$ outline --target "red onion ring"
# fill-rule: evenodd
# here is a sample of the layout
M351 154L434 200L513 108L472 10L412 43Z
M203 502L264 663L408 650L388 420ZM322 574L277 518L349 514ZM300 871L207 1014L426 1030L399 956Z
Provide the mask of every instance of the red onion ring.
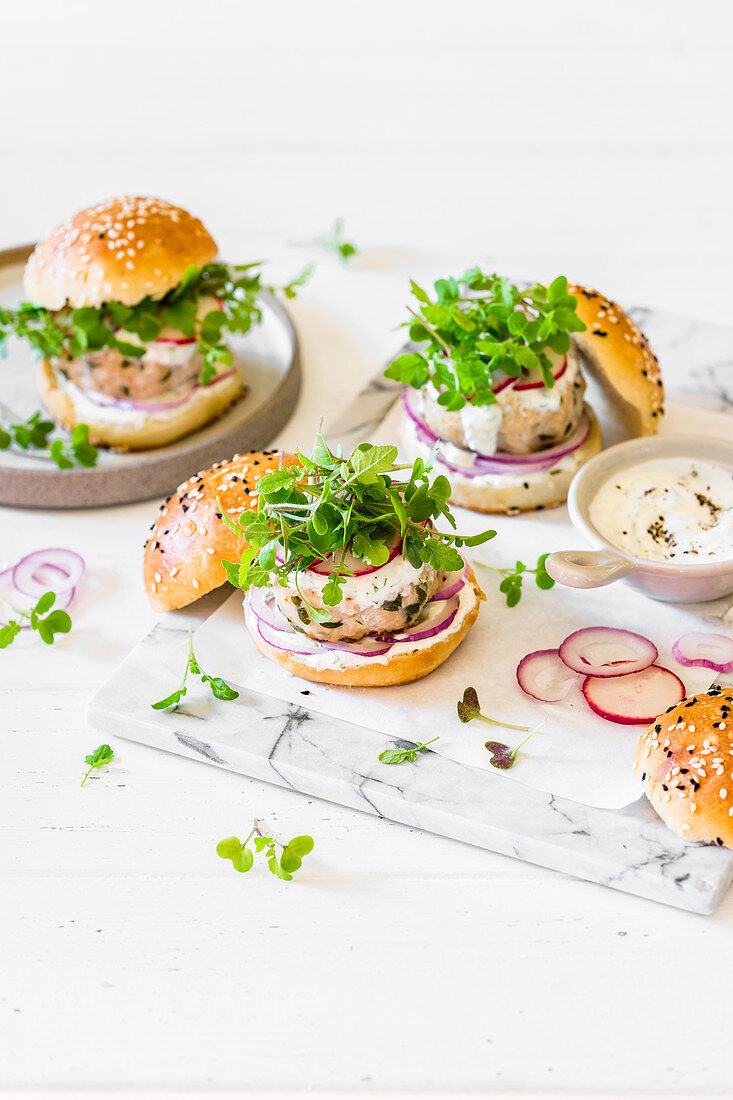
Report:
M25 556L12 568L12 586L25 595L37 598L46 591L53 590L58 595L76 586L84 571L85 565L83 558L74 551L62 548L51 548L37 551ZM47 567L58 573L61 578L59 582L45 584L37 575L38 571Z
M238 371L239 367L233 367L229 370L218 375L204 386L198 381L194 382L190 390L181 398L174 401L155 403L150 403L131 401L125 398L108 398L102 401L99 395L93 390L84 390L84 395L93 403L101 407L114 407L125 410L148 411L164 411L180 407L190 401L195 391L202 388L209 389Z
M636 633L622 629L598 626L586 628L573 632L560 644L558 654L567 667L580 674L600 678L618 677L641 671L653 665L659 655L657 647L648 639Z
M675 659L684 666L697 666L707 668L720 673L733 671L733 638L720 634L693 632L680 637L674 644L672 650Z
M521 689L529 696L543 702L557 702L565 698L579 678L561 659L557 650L550 649L532 652L522 659L516 669L516 678Z
M317 643L313 641L313 648L302 648L308 643L301 634L298 642L282 636L277 630L273 630L266 621L257 617L257 629L264 641L273 648L296 655L311 656L318 652ZM301 648L294 648L299 644Z
M439 590L428 602L435 602L443 600L447 600L458 594L464 586L469 575L470 569L469 564L465 563L463 569L447 574L445 580L444 587Z
M427 620L423 618L404 631L395 634L375 635L380 641L393 643L402 642L415 642L429 639L435 636L450 626L456 616L459 605L459 597L453 595L451 599L434 603L429 602L424 610L423 614L427 613Z

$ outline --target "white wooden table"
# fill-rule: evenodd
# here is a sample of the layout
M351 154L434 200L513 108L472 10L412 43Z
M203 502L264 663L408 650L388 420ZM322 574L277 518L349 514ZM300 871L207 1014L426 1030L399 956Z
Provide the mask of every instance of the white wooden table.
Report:
M368 1090L489 1088L493 1090L722 1091L733 1086L727 1038L733 896L709 919L698 918L113 738L116 765L79 787L84 755L97 745L82 716L89 696L154 620L139 582L142 543L156 503L53 515L0 508L0 560L52 543L81 550L90 569L71 635L54 645L0 653L0 1088L87 1090ZM261 5L127 2L124 7L45 1L4 11L2 75L6 102L0 247L33 238L70 209L124 188L160 192L201 214L232 259L271 255L290 268L308 255L281 245L311 237L341 213L365 255L351 272L326 259L294 312L303 346L307 383L286 440L307 445L319 416L335 413L393 344L386 318L398 322L407 278L426 253L455 253L455 266L477 259L542 277L562 269L625 300L729 320L732 158L728 134L727 7L722 3L617 3L612 10L569 0L509 7L481 3L284 3ZM317 845L298 881L283 885L264 872L239 877L213 851L219 838L245 829L255 815L283 835L309 831Z

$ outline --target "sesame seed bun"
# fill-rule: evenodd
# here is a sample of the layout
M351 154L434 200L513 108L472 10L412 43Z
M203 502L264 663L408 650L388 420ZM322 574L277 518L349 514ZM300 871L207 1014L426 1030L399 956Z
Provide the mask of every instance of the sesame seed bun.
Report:
M56 227L46 239L38 244L26 264L24 286L30 301L51 310L72 307L98 307L109 300L132 306L148 296L158 299L178 285L189 265L202 266L214 260L218 250L216 244L200 221L181 208L156 197L122 196L80 211Z
M634 759L634 768L653 807L665 823L687 840L733 847L733 691L714 686L709 692L686 699L659 717L639 738Z
M222 520L217 498L221 501L227 515L236 520L243 511L258 507L257 483L266 474L285 465L297 464L296 457L278 450L237 455L193 476L179 486L175 493L164 502L154 523L144 551L143 568L145 588L152 606L161 611L182 608L223 584L227 578L220 559L238 561L247 543L228 528Z
M519 512L554 507L565 502L571 480L579 469L602 449L601 433L595 416L589 406L585 405L584 409L590 421L590 433L582 445L561 459L552 468L529 473L514 473L469 477L442 466L439 454L434 465L435 473L444 473L451 483L451 503L485 514L515 514ZM408 417L402 416L402 440L406 456L413 460L418 456L427 461L432 452L430 447L418 437L414 424Z
M577 314L586 326L586 331L573 334L573 339L583 357L586 366L618 409L629 429L636 436L650 435L656 431L664 410L664 391L659 364L644 334L619 305L597 292L579 285L570 285L567 290L578 298Z
M212 385L196 388L185 403L176 408L157 411L127 409L121 405L95 406L83 391L67 380L54 364L44 359L39 362L37 373L37 387L42 402L55 421L70 431L80 422L89 425L89 440L92 444L113 447L119 450L141 450L168 444L196 430L221 415L246 392L240 370Z
M473 626L478 616L481 601L486 599L471 570L467 583L473 598L457 629L439 634L428 644L407 652L403 651L396 655L387 654L380 658L366 657L359 663L353 663L341 668L317 668L311 658L278 649L268 644L257 630L255 617L248 611L245 597L245 621L256 646L260 653L283 667L292 674L308 681L333 685L368 687L391 686L412 682L428 675L448 659Z

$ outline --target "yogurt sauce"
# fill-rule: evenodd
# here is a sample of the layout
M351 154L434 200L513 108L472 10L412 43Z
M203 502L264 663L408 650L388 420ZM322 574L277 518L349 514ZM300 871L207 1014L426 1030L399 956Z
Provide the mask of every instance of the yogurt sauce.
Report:
M648 460L620 471L607 481L592 500L589 511L590 520L601 535L612 545L634 557L676 564L689 564L733 559L733 470L714 463L682 457Z

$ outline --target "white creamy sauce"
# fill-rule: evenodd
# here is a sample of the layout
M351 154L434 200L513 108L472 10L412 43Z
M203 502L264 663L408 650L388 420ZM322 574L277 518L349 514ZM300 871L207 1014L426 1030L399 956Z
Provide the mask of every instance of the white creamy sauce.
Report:
M126 424L133 426L142 426L152 418L159 420L179 415L184 405L178 405L170 409L138 409L126 407L120 399L111 398L99 393L95 400L91 400L84 391L59 373L57 377L57 383L60 389L67 393L71 399L79 422ZM192 390L191 383L187 383L177 389L166 391L160 395L161 403L175 401L188 394L191 404L206 398L208 394L208 387L199 387ZM222 372L230 368L222 368Z
M385 664L391 659L400 655L417 652L436 644L436 637L419 641L394 642L385 655L365 657L338 650L328 649L324 643L318 643L318 652L301 656L297 658L315 669L341 669L364 664L364 662ZM476 605L476 597L472 583L468 580L460 591L457 613L451 624L439 635L440 639L446 638L460 629L467 616ZM245 595L243 603L245 621L248 629L253 636L257 635L257 618L250 609L248 597ZM297 649L298 634L293 639L293 650ZM283 616L283 625L289 625L286 621Z
M362 607L371 604L378 606L400 595L411 586L415 586L432 575L433 571L429 565L423 564L420 569L415 569L402 554L397 554L393 560L371 573L360 576L351 576L346 578L342 591L342 601L350 597ZM303 591L321 593L329 579L327 575L318 574L312 571L308 571L300 575L300 586Z
M687 564L733 559L733 470L717 464L680 457L646 461L618 472L602 486L590 505L590 520L604 539L629 555L650 560Z
M137 334L121 330L116 334L119 341L147 349L141 359L143 363L156 362L171 367L185 365L197 352L198 346L195 340L189 343L178 344L163 340L157 340L145 345Z
M501 402L501 395L499 393L497 403L486 406L474 406L467 403L460 412L461 425L469 448L478 453L486 455L493 455L497 449L497 441L502 422L503 414Z

